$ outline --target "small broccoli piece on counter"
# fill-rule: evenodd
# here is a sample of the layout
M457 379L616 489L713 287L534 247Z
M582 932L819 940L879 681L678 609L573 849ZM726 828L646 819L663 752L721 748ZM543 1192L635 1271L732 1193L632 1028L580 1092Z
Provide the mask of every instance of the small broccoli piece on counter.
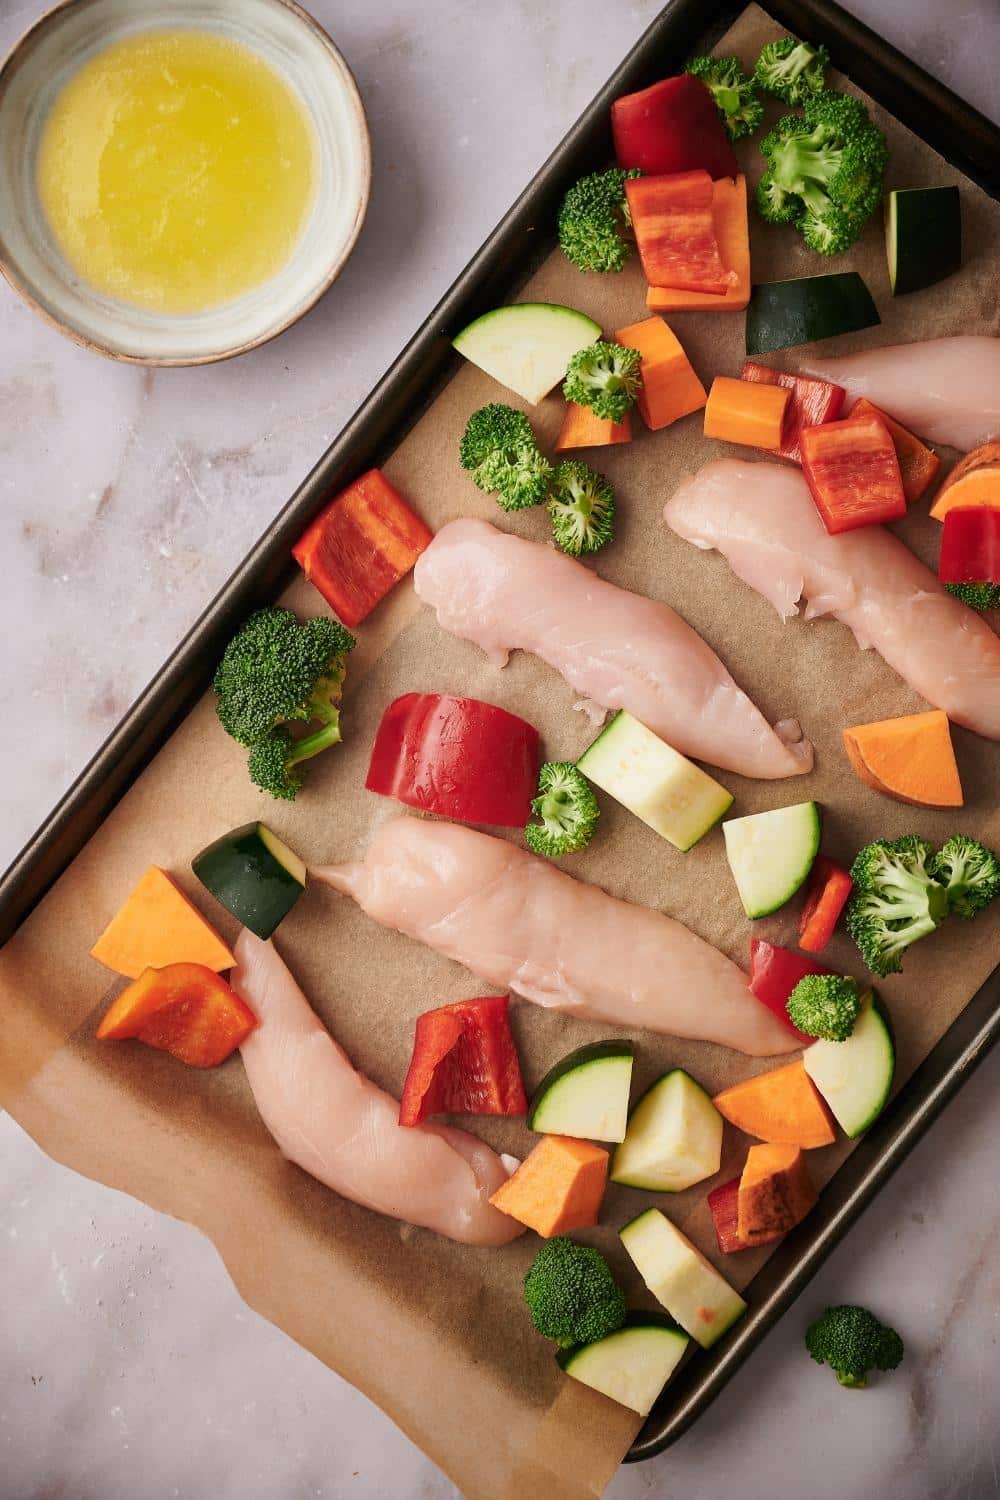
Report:
M755 80L747 76L738 58L730 57L699 56L687 64L686 71L701 80L711 92L731 140L752 135L759 126L763 116L763 104L757 96Z
M944 886L950 910L967 920L972 918L1000 895L1000 860L990 849L966 835L955 835L949 839L930 862L929 869L935 880Z
M563 201L558 218L558 233L560 245L567 258L582 271L620 272L628 261L632 247L626 232L632 226L623 184L626 179L642 175L637 168L627 171L613 168L586 176L570 188Z
M570 359L563 388L565 400L591 408L599 418L619 423L634 403L641 387L641 353L636 349L600 340L576 352Z
M1000 584L990 583L946 583L945 588L963 603L980 613L1000 608Z
M462 467L469 471L477 487L485 492L495 494L499 504L506 510L517 510L539 504L545 498L551 473L551 464L540 452L531 423L526 415L503 403L492 403L472 413L460 443L459 455Z
M526 843L534 853L548 857L556 857L581 850L591 841L600 815L599 805L587 780L574 764L569 762L548 762L540 768L538 787L539 795L532 801L532 812L542 820L541 824L529 823L525 830Z
M605 1258L595 1249L577 1243L565 1237L556 1237L543 1244L524 1279L524 1296L536 1328L544 1337L554 1340L564 1348L601 1339L622 1327L626 1317L625 1299Z
M879 977L902 971L902 954L916 941L934 931L948 914L948 895L931 875L929 865L934 853L931 845L917 836L911 835L891 841L878 839L861 850L850 871L855 886L847 908L847 926L868 968Z
M548 508L556 544L573 557L596 552L613 538L615 509L614 492L608 480L580 460L563 460L554 470Z
M798 41L790 36L764 45L755 65L754 79L758 86L791 105L802 104L813 94L823 89L829 55L825 47Z
M890 1371L898 1366L904 1355L903 1341L895 1330L882 1324L874 1314L858 1306L843 1305L827 1308L808 1329L805 1336L806 1349L814 1361L831 1367L841 1385L851 1388L865 1388L870 1371Z
M804 976L794 987L786 1005L787 1014L798 1030L814 1037L837 1042L845 1041L851 1034L860 1013L861 1003L858 985L852 978L835 975L812 974Z
M292 800L302 783L302 776L292 768L341 740L339 704L346 670L346 657L355 646L355 638L338 622L322 616L301 623L291 610L269 606L253 613L227 647L214 677L218 717L227 734L250 749L249 768L253 782L273 796ZM302 737L292 738L288 725L314 723L320 727Z

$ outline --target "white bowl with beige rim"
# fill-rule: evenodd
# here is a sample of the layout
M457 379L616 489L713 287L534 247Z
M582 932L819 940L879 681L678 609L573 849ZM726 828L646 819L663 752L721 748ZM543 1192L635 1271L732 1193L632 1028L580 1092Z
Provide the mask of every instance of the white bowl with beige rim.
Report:
M360 232L368 203L371 169L369 137L361 99L347 64L326 32L292 0L65 0L27 32L0 69L0 269L25 300L76 342L116 359L152 365L202 364L238 355L276 336L302 317L332 284L348 258ZM217 39L208 46L254 56L253 69L263 63L272 86L289 90L309 144L310 191L283 260L258 283L203 307L145 305L90 276L43 203L45 157L53 131L45 132L70 93L67 86L86 77L113 48L121 57L155 37L182 36L187 46L192 34Z

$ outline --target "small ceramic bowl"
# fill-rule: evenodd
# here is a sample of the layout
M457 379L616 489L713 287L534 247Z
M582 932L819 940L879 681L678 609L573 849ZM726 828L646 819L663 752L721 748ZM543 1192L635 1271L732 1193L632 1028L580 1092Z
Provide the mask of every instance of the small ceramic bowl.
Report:
M202 364L232 357L266 342L288 328L316 303L341 271L361 230L369 198L371 165L368 131L359 92L343 57L323 29L292 0L63 0L25 35L0 69L0 269L24 299L76 342L115 359L160 366ZM83 282L57 249L36 192L36 156L46 116L66 80L95 52L135 31L186 26L210 30L251 46L282 73L304 105L316 132L317 181L312 213L288 262L274 277L236 300L193 314L164 313L120 304Z

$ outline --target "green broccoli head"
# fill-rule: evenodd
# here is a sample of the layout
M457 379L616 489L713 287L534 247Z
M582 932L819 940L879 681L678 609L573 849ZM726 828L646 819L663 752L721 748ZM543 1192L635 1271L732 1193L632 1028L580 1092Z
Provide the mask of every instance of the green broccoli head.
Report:
M600 340L576 352L569 361L563 391L566 400L592 409L599 418L620 423L636 400L641 384L641 355L639 350Z
M469 471L478 488L488 493L495 493L498 502L505 510L516 510L539 504L545 498L552 467L539 450L531 423L526 415L503 403L492 403L472 413L460 442L459 454L462 467Z
M902 954L916 941L934 931L947 916L948 898L944 889L932 877L929 866L933 853L932 846L914 834L893 841L877 840L860 850L850 871L855 886L847 908L847 926L869 970L881 976L902 971Z
M1000 608L1000 584L992 583L949 583L944 586L954 596L978 613Z
M795 986L786 1004L787 1015L798 1030L814 1037L839 1042L845 1041L851 1035L861 1010L861 999L856 981L849 977L834 975L812 974L803 977Z
M760 215L770 222L796 221L807 245L825 255L840 254L851 246L880 203L887 152L884 138L871 122L862 103L850 96L824 92L811 100L803 116L786 116L779 120L760 144L768 167L756 194Z
M524 1296L538 1333L564 1347L593 1342L614 1332L624 1324L626 1316L625 1298L603 1256L597 1250L559 1236L543 1244L524 1279Z
M623 269L631 253L631 243L624 232L631 226L624 186L625 179L642 175L637 168L628 171L613 167L603 172L591 174L581 179L568 190L558 216L558 235L561 248L569 260L582 271L617 272Z
M688 63L686 71L701 80L708 88L721 115L730 139L735 140L752 135L759 126L763 116L763 103L757 98L755 80L747 77L738 58L732 56L728 57L699 56Z
M826 48L798 41L790 36L764 45L755 65L754 78L759 87L792 105L798 105L823 88L829 56Z
M539 771L538 796L532 802L532 812L542 820L541 824L529 823L525 830L526 843L534 853L547 857L556 857L584 849L592 838L600 815L599 805L589 784L576 766L569 762L544 763Z
M615 504L613 488L608 480L580 460L563 460L554 470L548 508L556 544L573 557L596 552L612 538L614 529Z
M950 910L968 921L1000 895L1000 860L991 850L972 838L959 834L951 837L931 860L929 868L933 878L944 887Z
M852 246L859 234L859 223L833 203L829 203L820 213L810 207L797 219L797 226L806 245L816 253L831 256L842 254Z
M805 1336L806 1347L814 1361L831 1366L841 1385L851 1388L865 1388L868 1374L873 1370L886 1371L897 1368L904 1354L903 1341L895 1330L882 1324L874 1314L858 1306L843 1305L828 1308L809 1327Z

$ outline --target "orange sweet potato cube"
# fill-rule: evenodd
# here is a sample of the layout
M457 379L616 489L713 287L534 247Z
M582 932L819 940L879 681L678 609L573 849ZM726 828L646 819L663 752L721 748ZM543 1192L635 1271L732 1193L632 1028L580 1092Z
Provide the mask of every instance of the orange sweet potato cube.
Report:
M609 1153L581 1139L546 1134L516 1171L490 1198L492 1204L546 1238L596 1224L605 1191L609 1165Z

